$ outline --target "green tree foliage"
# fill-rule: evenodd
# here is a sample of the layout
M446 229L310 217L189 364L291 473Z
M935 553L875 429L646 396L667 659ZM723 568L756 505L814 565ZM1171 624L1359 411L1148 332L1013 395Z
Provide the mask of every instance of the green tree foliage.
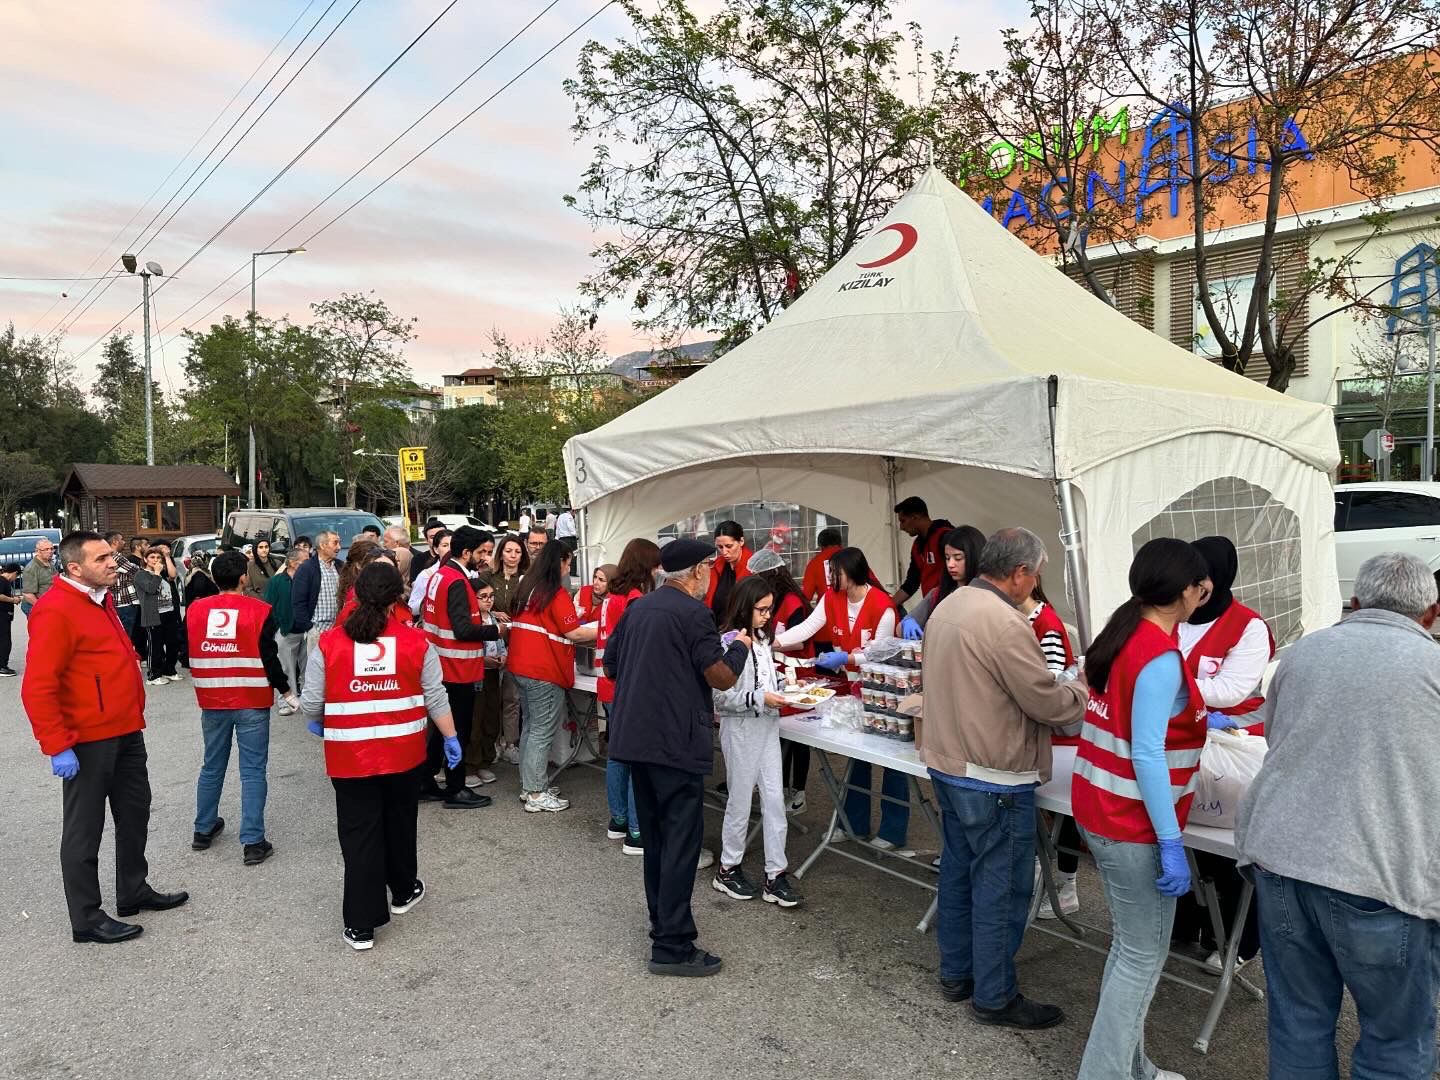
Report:
M506 453L500 442L501 410L488 406L476 405L467 407L446 409L439 413L433 423L430 446L443 446L456 469L453 485L455 498L465 506L479 508L488 505L496 496L505 494L500 465Z
M636 325L669 338L693 328L714 328L726 349L765 324L849 251L909 188L932 153L942 168L952 156L934 89L952 80L948 58L923 55L918 30L913 25L907 63L906 37L891 27L891 0L726 0L703 22L686 0L624 1L634 38L611 45L590 41L581 52L577 77L565 83L576 109L575 137L597 143L577 196L567 198L594 224L613 236L593 253L600 267L581 287L596 302L629 295L640 315Z
M514 343L498 331L492 332L493 362L503 371L499 405L494 422L500 484L510 496L520 499L563 500L568 492L561 449L570 437L599 427L643 401L650 393L607 370L603 338L594 331L590 319L577 312L565 312L545 340L527 343Z
M44 494L53 494L57 483L54 470L35 461L31 454L23 452L0 451L0 536L9 533L15 526L15 516L24 501L33 496Z

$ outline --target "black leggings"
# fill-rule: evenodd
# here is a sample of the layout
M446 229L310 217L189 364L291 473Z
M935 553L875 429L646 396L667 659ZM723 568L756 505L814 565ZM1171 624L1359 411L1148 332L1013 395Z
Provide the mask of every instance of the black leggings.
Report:
M801 792L805 791L810 765L811 755L809 746L784 739L782 743L782 787L792 788Z
M1058 848L1063 849L1068 848L1072 851L1057 850L1057 869L1061 874L1072 875L1078 871L1079 857L1074 852L1081 850L1083 842L1073 817L1066 817L1062 819L1058 840Z

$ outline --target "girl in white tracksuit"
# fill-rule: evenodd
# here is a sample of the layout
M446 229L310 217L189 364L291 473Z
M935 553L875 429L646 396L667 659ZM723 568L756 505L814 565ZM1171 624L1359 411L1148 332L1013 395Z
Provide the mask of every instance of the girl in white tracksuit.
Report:
M731 690L714 692L714 705L720 721L720 739L726 765L728 797L722 830L722 854L712 886L735 899L746 900L758 895L783 907L795 907L802 899L787 879L785 846L787 831L779 731L779 707L784 703L779 691L778 676L766 626L773 614L774 598L771 585L761 576L751 576L735 585L721 630L745 630L754 640L745 667ZM758 888L746 879L741 868L749 825L753 790L759 786L765 861L765 884Z

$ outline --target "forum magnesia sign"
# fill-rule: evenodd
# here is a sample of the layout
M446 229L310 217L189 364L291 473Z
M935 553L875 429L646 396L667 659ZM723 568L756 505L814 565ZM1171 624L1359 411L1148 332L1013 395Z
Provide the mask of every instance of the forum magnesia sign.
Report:
M1240 175L1252 175L1270 169L1259 157L1257 128L1253 119L1245 129L1217 133L1204 148L1197 145L1189 122L1180 106L1170 106L1147 122L1137 157L1120 154L1111 174L1090 168L1082 184L1085 210L1092 211L1101 200L1110 199L1123 208L1132 208L1138 223L1157 197L1165 198L1171 218L1180 216L1182 206L1180 194L1192 172L1191 155L1204 153L1209 160L1207 182L1223 184ZM970 160L959 183L981 175L999 181L1019 170L1023 172L1044 160L1045 139L1059 140L1058 128L1047 135L1032 132L1017 143L999 139ZM1007 228L1017 221L1032 225L1037 215L1063 222L1071 210L1055 203L1055 189L1068 183L1068 178L1047 181L1033 201L1020 191L1012 189L999 220ZM1128 108L1122 108L1112 116L1098 115L1075 134L1075 157L1088 141L1097 155L1106 140L1113 138L1123 147L1131 145ZM1309 143L1294 120L1285 121L1283 150L1300 152L1308 158ZM980 205L993 216L997 211L995 196L987 196Z

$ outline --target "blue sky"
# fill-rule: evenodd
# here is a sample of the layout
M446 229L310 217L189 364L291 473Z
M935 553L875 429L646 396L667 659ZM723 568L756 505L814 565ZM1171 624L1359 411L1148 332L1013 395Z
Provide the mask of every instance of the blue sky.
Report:
M317 0L207 139L107 250L107 243L169 172L304 8L309 0L77 0L10 0L0 12L7 59L0 72L0 144L6 149L0 182L0 275L74 276L103 251L91 275L108 269L329 2ZM427 383L479 361L492 325L521 338L541 335L589 269L594 238L587 223L560 200L574 188L590 154L570 137L571 107L561 88L585 37L613 40L627 29L623 14L613 7L431 152L259 284L259 308L264 315L308 316L307 304L346 291L373 289L401 313L419 317L419 338L406 350L418 377ZM178 386L183 348L176 336L248 280L248 255L271 241L546 5L541 1L463 0L339 125L204 253L154 294L165 359L162 382ZM315 60L175 219L136 251L173 273L444 7L449 0L363 0ZM600 0L563 0L442 108L282 243L295 245L530 62L599 6ZM896 5L897 26L916 19L935 48L959 36L970 67L981 68L997 60L1000 27L1023 19L1024 9L1012 0L903 0ZM13 320L20 333L55 331L90 283L0 281L0 325ZM79 354L139 302L139 281L124 279L66 327L64 346ZM339 0L262 101L234 130L237 135L355 0ZM600 321L613 354L650 344L631 329L629 313L615 306ZM247 310L248 288L198 325ZM184 309L241 266L243 273L180 319ZM79 360L85 383L99 352L95 348ZM121 325L140 334L138 311Z

